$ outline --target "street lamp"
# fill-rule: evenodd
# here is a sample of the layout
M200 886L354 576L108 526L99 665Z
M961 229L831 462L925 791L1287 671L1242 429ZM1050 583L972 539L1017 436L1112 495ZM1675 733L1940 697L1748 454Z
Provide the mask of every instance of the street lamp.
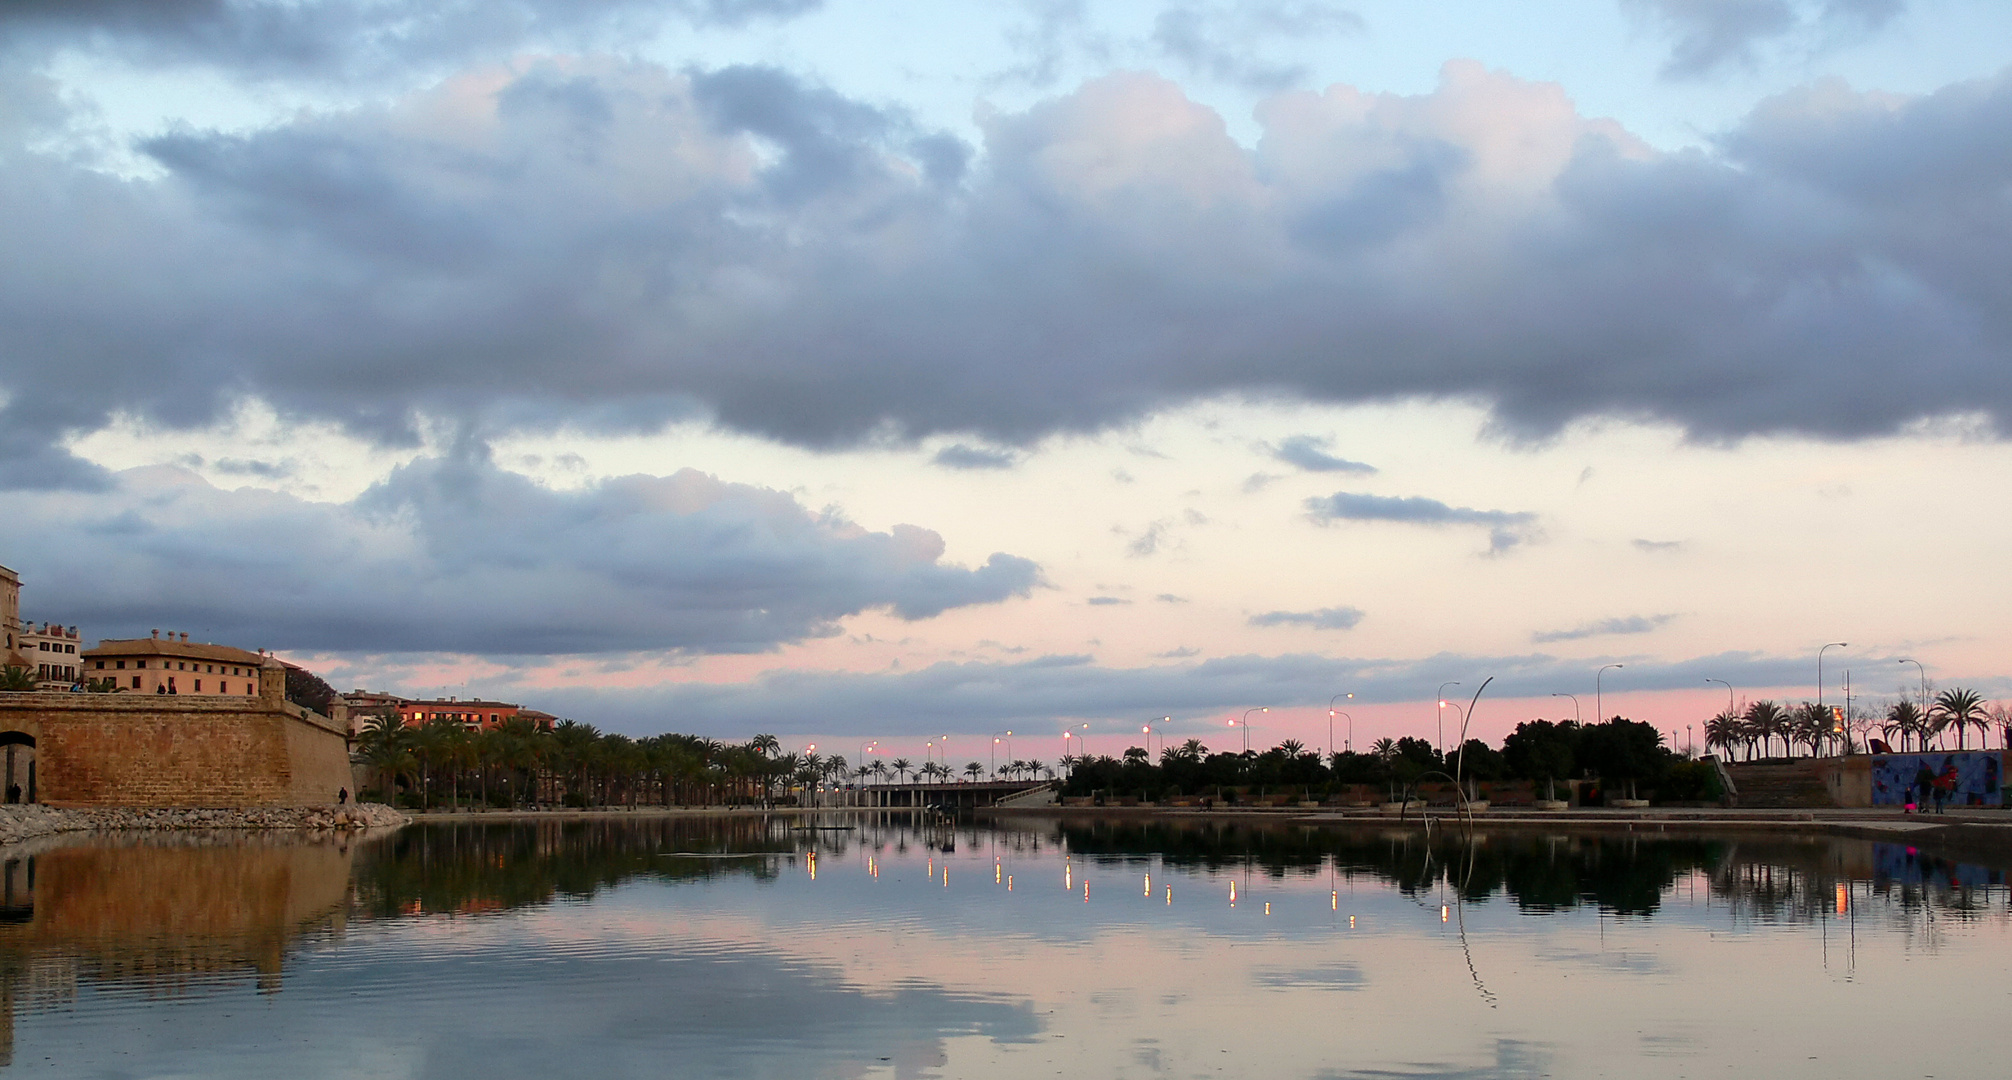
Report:
M997 778L996 757L997 747L1003 740L1008 747L1009 761L1012 757L1012 751L1010 737L1013 733L1010 729L1000 733L994 733L990 750L990 756L989 760L992 768L992 775Z
M1921 709L1925 715L1928 705L1926 694L1926 684L1925 669L1918 660L1903 658L1897 662L1904 663L1911 663L1915 665L1920 673L1921 685L1920 697L1921 701Z
M1351 700L1355 696L1351 693L1333 695L1330 700L1330 704L1328 716L1328 743L1327 750L1331 760L1334 754L1332 722L1338 711L1334 707L1336 701L1344 697ZM1349 747L1352 752L1352 719L1345 711L1339 714L1349 719Z
M1442 700L1438 703L1442 707L1452 707L1456 709L1456 713L1461 716L1462 720L1461 730L1463 734L1463 739L1462 744L1464 747L1464 734L1467 722L1466 710L1451 701ZM1444 757L1443 746L1440 752L1442 757Z
M1154 725L1172 722L1170 716L1165 716L1154 721L1149 721L1142 726L1142 731L1147 735L1146 748L1150 757L1151 753L1152 739ZM1161 732L1161 747L1164 752L1164 732Z
M1716 682L1726 686L1728 691L1728 706L1727 715L1731 716L1735 715L1734 695L1733 688L1730 683L1724 680L1707 677L1704 681L1708 683Z
M1829 647L1848 647L1848 643L1840 642L1826 644L1820 648L1817 658L1817 704L1820 710L1823 703L1823 689L1822 666L1823 654Z
M1570 698L1574 703L1575 712L1574 723L1582 723L1579 701L1575 695L1567 692L1553 692L1550 696L1564 696Z
M1616 663L1602 666L1596 674L1596 723L1604 723L1606 719L1604 712L1601 680L1605 670L1612 668L1624 668L1623 664Z
M1252 712L1268 713L1268 707L1255 707L1246 710L1240 723L1243 728L1243 750L1246 755L1250 752L1249 739L1249 717Z
M1446 687L1460 685L1456 680L1441 683L1435 695L1438 702L1438 706L1435 711L1437 730L1437 742L1441 753L1443 754L1443 708L1446 703L1444 699L1444 691Z

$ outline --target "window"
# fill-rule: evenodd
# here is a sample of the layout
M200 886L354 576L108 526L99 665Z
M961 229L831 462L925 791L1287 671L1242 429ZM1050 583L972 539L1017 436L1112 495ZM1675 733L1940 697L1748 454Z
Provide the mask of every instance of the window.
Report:
M202 684L200 679L198 679L193 681L193 691L196 693L201 693L202 689Z
M63 650L68 654L75 654L76 650L76 645L66 645Z
M122 670L126 668L126 662L120 659L119 661L115 661L117 669ZM101 660L98 665L103 668L103 663Z
M135 666L140 669L145 669L148 662L143 659L135 662Z
M106 664L102 659L95 662L96 669L101 670L105 669ZM123 663L119 666L123 667Z
M141 687L141 677L136 675L132 677L132 689L138 689Z
M175 678L171 676L167 678L168 690L171 693L178 693Z

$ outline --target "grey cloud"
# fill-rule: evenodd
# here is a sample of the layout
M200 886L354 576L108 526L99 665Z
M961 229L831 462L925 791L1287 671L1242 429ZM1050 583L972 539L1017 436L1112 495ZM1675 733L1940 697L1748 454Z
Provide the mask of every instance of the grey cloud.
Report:
M1160 593L1155 598L1157 601L1167 603L1184 603L1188 602L1186 598L1174 594L1166 593Z
M1534 513L1454 507L1440 501L1423 497L1395 497L1343 492L1329 496L1309 498L1306 503L1309 515L1320 521L1387 521L1437 526L1450 525L1479 525L1489 528L1491 553L1506 552L1529 538L1537 519Z
M1091 606L1111 606L1128 604L1131 602L1121 598L1109 596L1094 596L1087 599L1086 603Z
M1687 542L1678 540L1668 540L1664 541L1636 538L1630 542L1637 550L1647 553L1669 553L1679 551L1685 548Z
M1272 449L1272 455L1278 460L1311 472L1339 472L1361 474L1374 474L1379 470L1367 464L1334 456L1326 452L1331 440L1310 435L1295 435L1282 440L1278 446Z
M1335 607L1302 612L1274 611L1251 616L1248 620L1249 625L1260 627L1293 626L1303 626L1318 629L1351 629L1361 621L1365 613L1355 607Z
M908 671L870 674L777 670L740 684L688 683L638 690L580 689L538 690L545 709L625 730L661 731L663 716L676 716L691 729L726 736L781 729L829 734L930 735L948 731L982 735L1005 727L1082 720L1124 720L1145 713L1169 713L1205 737L1221 729L1204 720L1257 703L1317 705L1327 702L1337 686L1350 687L1364 703L1426 700L1446 678L1460 677L1474 685L1495 674L1476 722L1511 724L1511 718L1491 712L1491 698L1543 697L1560 688L1591 688L1593 661L1544 655L1482 656L1448 654L1406 659L1340 658L1295 654L1267 657L1246 655L1137 668L1108 668L1081 656L1046 657L1014 663L946 662ZM1708 675L1745 687L1800 686L1810 679L1807 659L1731 652L1671 663L1627 657L1627 690L1694 689Z
M10 508L10 562L26 577L36 608L110 638L169 624L237 645L295 650L476 653L492 656L660 651L691 654L752 652L839 632L839 620L875 608L916 620L953 608L1025 596L1039 577L1035 563L1000 553L973 570L943 563L939 535L908 524L873 533L831 513L813 513L782 492L728 483L695 471L611 479L574 491L555 491L494 467L480 453L417 459L348 504L313 503L258 490L220 491L171 466L121 473L114 491L98 496L18 495Z
M1532 643L1540 644L1579 640L1595 637L1649 633L1660 628L1675 618L1675 614L1660 614L1649 616L1633 616L1610 618L1567 630L1532 633Z
M1623 9L1666 32L1672 38L1671 53L1663 72L1671 78L1701 78L1727 67L1751 68L1759 64L1764 48L1786 44L1806 52L1819 51L1883 27L1906 8L1906 0L1621 0Z
M1706 153L1655 154L1612 125L1576 117L1558 90L1454 63L1431 96L1286 93L1263 103L1256 149L1240 148L1217 117L1151 75L1114 75L1019 113L986 117L983 148L959 174L939 132L763 68L673 74L653 65L588 59L532 65L503 85L456 83L380 106L304 115L249 134L180 130L146 144L164 176L128 181L26 149L0 154L0 485L102 486L105 476L60 448L122 413L170 429L208 424L251 397L290 417L333 421L386 445L415 445L421 421L455 420L482 434L560 427L632 433L693 416L793 444L826 447L944 435L1017 448L1056 432L1098 430L1198 398L1248 392L1336 403L1455 397L1488 403L1496 435L1536 440L1591 414L1670 422L1703 441L1774 431L1854 439L1961 411L1993 431L2012 411L2012 306L1997 286L2012 265L2012 211L2001 198L2012 119L2012 76L1899 99L1822 84L1768 101ZM1379 205L1402 221L1393 233L1308 222L1375 221Z
M1182 646L1171 650L1153 654L1156 659L1185 659L1199 655L1201 650L1193 647Z
M152 65L201 64L256 77L349 79L507 55L531 47L581 48L644 36L668 24L740 27L757 21L788 19L817 10L820 0L354 0L12 0L0 8L0 43L21 50L86 49Z
M932 461L939 466L959 470L997 470L1010 469L1018 463L1018 456L1011 451L977 447L960 443L944 447L935 454Z

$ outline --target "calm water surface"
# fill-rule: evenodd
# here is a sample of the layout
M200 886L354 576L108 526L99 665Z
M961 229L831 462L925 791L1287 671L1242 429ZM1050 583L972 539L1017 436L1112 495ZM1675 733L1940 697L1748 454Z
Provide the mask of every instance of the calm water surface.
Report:
M384 839L318 842L232 835L104 839L12 851L0 900L1 1074L74 1076L503 1077L1954 1077L1993 1074L2012 1051L2012 922L2002 872L1862 841L1510 834L1420 836L1391 830L1043 823L994 829L861 820L855 829L801 830L788 818L415 826Z

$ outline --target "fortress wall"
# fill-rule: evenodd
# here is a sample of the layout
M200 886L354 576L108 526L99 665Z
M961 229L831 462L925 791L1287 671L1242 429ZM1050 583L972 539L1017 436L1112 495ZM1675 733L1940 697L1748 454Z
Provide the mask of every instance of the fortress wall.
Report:
M54 806L229 807L330 804L349 778L346 737L327 720L263 698L32 693L0 695L0 731L23 731L36 739L38 801Z

